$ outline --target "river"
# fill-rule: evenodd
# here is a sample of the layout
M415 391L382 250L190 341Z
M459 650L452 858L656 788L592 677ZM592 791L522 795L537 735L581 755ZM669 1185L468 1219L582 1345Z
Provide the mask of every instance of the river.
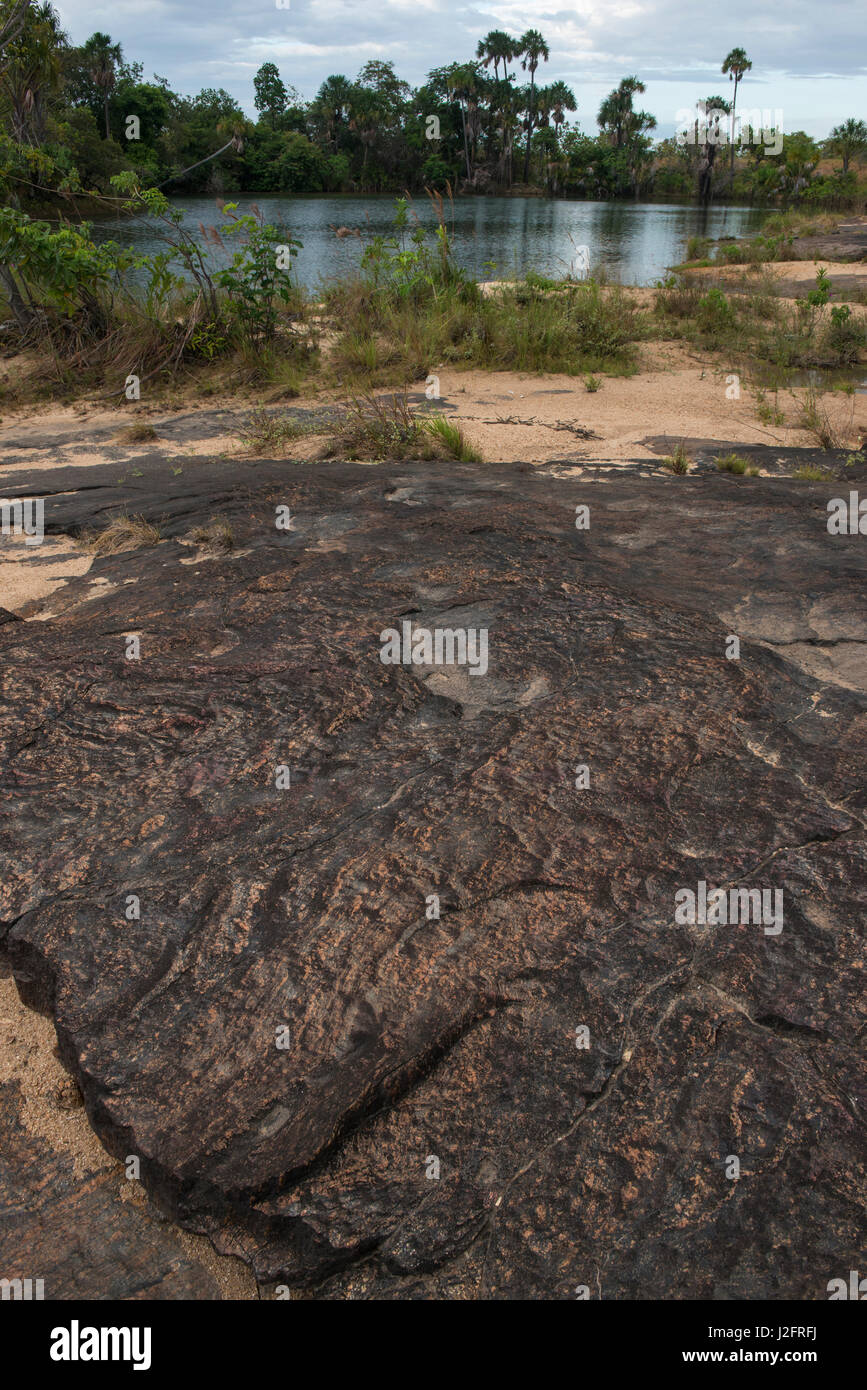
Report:
M448 213L449 226L454 218L455 259L477 279L501 279L531 270L555 277L581 272L586 247L591 271L604 267L611 278L637 285L651 285L684 257L689 235L741 236L757 228L764 216L760 210L730 205L704 210L688 205L485 197L458 198ZM294 266L295 279L311 290L320 282L348 276L357 266L364 245L373 235L390 233L396 204L391 196L306 196L231 195L245 212L254 201L266 217L303 243ZM160 250L159 224L146 217L100 220L93 233L100 240L111 239L147 252ZM220 227L225 221L212 197L173 198L172 202L184 215L184 225L196 235L200 224ZM424 226L437 225L428 199L424 194L410 205ZM338 238L333 228L358 228L362 236ZM219 261L222 254L217 250L210 253Z

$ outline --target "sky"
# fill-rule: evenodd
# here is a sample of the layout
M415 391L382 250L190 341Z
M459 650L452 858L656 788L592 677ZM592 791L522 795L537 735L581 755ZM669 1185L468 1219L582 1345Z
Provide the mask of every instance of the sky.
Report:
M338 72L353 78L369 57L393 61L398 75L417 87L431 68L474 57L477 40L496 27L518 36L529 27L540 29L552 52L536 81L564 80L575 92L581 129L594 133L599 102L624 75L638 75L648 88L639 104L657 117L659 137L673 134L681 112L706 95L729 96L730 82L719 70L726 53L736 45L745 48L754 65L738 92L738 107L783 113L770 124L820 137L846 117L867 118L867 5L864 0L791 0L771 5L751 0L725 0L717 5L690 0L575 0L567 10L552 0L505 0L473 6L454 0L223 0L54 0L72 43L80 43L98 28L122 44L126 59L143 61L146 81L155 73L167 78L173 89L188 96L205 87L225 87L253 117L253 75L264 61L276 62L284 81L309 100L327 75Z

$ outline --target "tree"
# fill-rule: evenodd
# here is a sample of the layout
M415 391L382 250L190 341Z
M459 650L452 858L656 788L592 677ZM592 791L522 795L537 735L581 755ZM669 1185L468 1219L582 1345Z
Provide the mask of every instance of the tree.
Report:
M531 140L536 118L535 87L535 75L540 59L547 62L550 56L548 45L539 31L529 28L519 40L522 68L530 72L530 97L528 114L523 182L528 183L529 175L530 153Z
M695 123L695 137L694 146L700 151L698 167L698 190L700 202L706 207L712 200L714 168L717 152L722 139L721 133L722 117L731 114L731 104L715 94L697 103L699 115ZM700 135L703 124L704 134Z
M844 176L848 173L850 159L857 158L867 151L867 123L863 120L848 118L845 122L833 128L825 144L828 153L842 158L842 172Z
M752 69L752 63L748 58L744 49L739 47L731 50L724 61L721 70L724 75L728 73L730 81L734 82L733 98L730 109L731 115L731 122L730 171L733 178L735 135L735 117L738 85L745 73Z
M274 63L266 62L259 69L254 78L254 104L257 111L263 116L268 113L272 129L276 129L279 117L284 112L287 101L287 90L280 77L278 69Z
M634 111L633 104L634 95L645 93L645 85L634 75L621 80L618 86L601 104L597 119L603 134L623 159L610 165L612 170L620 168L624 186L637 190L641 169L648 161L650 144L646 134L657 126L655 117L646 111Z
M820 159L820 151L816 142L803 131L797 131L784 137L781 188L786 198L792 198L797 203L809 186Z
M486 69L493 62L495 80L499 80L499 65L502 61L504 78L508 77L508 62L520 55L520 45L502 30L491 30L486 37L478 42L476 57Z
M636 116L640 124L646 124L647 118L646 113L635 113L633 109L633 99L636 94L642 94L646 91L645 84L634 75L621 80L620 84L601 104L597 118L597 123L617 150L627 145L631 136L635 133Z
M120 44L113 44L109 35L97 31L83 45L82 52L91 80L100 95L106 140L110 138L109 108L110 96L116 84L117 68L122 61L122 50Z
M547 88L548 95L550 100L551 118L554 122L555 130L559 140L560 127L565 119L565 111L574 112L578 107L573 93L565 82L558 80Z
M21 33L25 25L30 4L30 0L3 0L0 4L0 55Z
M312 111L314 119L321 127L328 143L337 151L341 144L341 137L347 129L352 105L353 85L345 76L337 74L329 76L321 86L312 104Z
M472 182L476 147L479 131L479 100L484 80L477 63L460 64L454 63L444 70L447 88L450 98L458 103L460 108L467 180Z
M17 143L37 146L44 142L47 99L60 88L62 71L61 54L67 46L66 37L61 28L59 16L50 3L29 6L17 36L7 47L0 76L0 87L9 104L13 135Z

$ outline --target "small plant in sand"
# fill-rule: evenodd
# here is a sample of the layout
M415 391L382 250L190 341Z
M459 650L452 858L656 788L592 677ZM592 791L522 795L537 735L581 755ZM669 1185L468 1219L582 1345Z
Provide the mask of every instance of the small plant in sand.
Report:
M663 279L657 282L654 306L654 311L658 316L679 319L688 319L695 315L700 297L700 289L684 277L670 273Z
M448 420L443 415L436 415L424 421L424 426L434 438L441 441L449 456L460 462L476 463L484 460L479 450L470 443L460 425Z
M807 302L814 307L821 307L828 303L831 290L831 281L824 266L820 266L817 272L815 287L807 293Z
M137 443L150 441L158 439L157 431L149 424L139 422L121 430L116 437L116 443Z
M468 441L461 427L441 415L425 416L413 412L405 388L402 393L380 396L369 395L353 399L348 403L344 420L329 449L331 456L339 454L349 459L428 459L448 457L465 462L481 462L481 455Z
M699 299L697 311L698 322L701 329L708 334L715 335L732 328L735 318L734 307L724 293L719 288L713 288Z
M847 304L833 305L830 310L830 325L828 331L828 341L831 352L838 363L843 366L851 366L857 363L861 353L867 346L867 331L862 320L852 317L851 307Z
M812 383L806 390L801 406L799 423L801 428L810 433L823 449L827 451L843 447L842 441L821 400L821 396Z
M157 545L161 539L159 529L139 514L123 514L112 519L106 527L100 531L83 532L78 543L85 550L92 554L100 556L110 555L129 550Z
M588 393L596 393L600 388L601 384L601 380L599 377L589 374L584 377L585 388Z
M716 458L716 466L718 470L739 476L758 476L759 469L753 465L748 457L734 452L730 452Z
M762 423L779 428L785 426L785 415L778 405L777 400L777 392L775 391L773 405L768 400L765 391L758 388L755 392L756 408L756 414Z
M242 441L247 452L254 455L283 453L289 445L306 436L315 432L311 425L298 417L274 414L264 409L259 409L251 412Z
M662 459L661 466L676 474L682 475L688 472L690 461L682 441L676 448L673 454Z
M711 244L711 239L707 236L693 235L688 238L686 256L687 261L693 262L707 258Z

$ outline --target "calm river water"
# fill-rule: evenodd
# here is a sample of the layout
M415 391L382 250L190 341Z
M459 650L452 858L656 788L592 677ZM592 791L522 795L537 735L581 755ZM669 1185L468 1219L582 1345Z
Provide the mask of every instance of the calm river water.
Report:
M583 246L588 248L591 269L604 265L613 279L648 286L684 257L689 235L742 236L760 224L760 210L728 206L708 210L682 205L647 204L467 196L454 202L455 254L458 262L477 279L505 278L531 269L554 277L580 272ZM295 263L295 277L309 289L321 281L343 277L356 267L366 240L375 234L391 232L395 200L389 196L296 197L235 195L243 212L255 201L266 217L304 243ZM145 217L100 221L93 232L101 240L110 238L147 252L160 248L157 224ZM197 233L198 224L221 226L225 220L211 197L173 199L190 230ZM423 225L437 225L427 197L421 197L412 206ZM336 238L332 227L360 228L361 237ZM219 261L219 250L210 253Z

